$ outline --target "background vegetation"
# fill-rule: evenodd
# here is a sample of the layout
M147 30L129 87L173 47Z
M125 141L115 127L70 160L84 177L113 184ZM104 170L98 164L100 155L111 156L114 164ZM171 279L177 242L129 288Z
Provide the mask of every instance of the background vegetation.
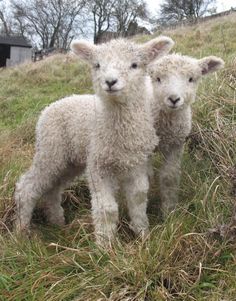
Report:
M221 72L204 79L199 90L198 99L194 106L193 122L193 130L188 140L184 156L179 208L163 223L158 216L158 188L154 178L150 194L149 215L152 230L149 238L143 242L136 240L128 229L125 210L121 210L119 238L110 251L101 250L96 246L93 239L89 203L89 195L85 181L78 182L64 194L64 203L68 224L60 229L43 223L40 209L36 210L34 217L35 226L30 240L18 237L11 231L14 214L12 195L17 178L30 165L34 149L34 128L39 112L48 104L59 98L75 93L92 93L91 82L88 67L69 56L56 55L40 62L0 71L0 239L0 300L15 301L45 300L50 301L62 300L93 301L142 301L183 300L236 301L236 236L235 225L232 217L236 199L236 173L235 169L236 155L236 22L234 14L229 17L187 28L179 28L174 31L160 32L172 37L176 42L176 51L198 57L214 54L223 58L226 62L226 68ZM149 35L135 38L141 42L150 39ZM155 158L156 173L158 172L159 158Z

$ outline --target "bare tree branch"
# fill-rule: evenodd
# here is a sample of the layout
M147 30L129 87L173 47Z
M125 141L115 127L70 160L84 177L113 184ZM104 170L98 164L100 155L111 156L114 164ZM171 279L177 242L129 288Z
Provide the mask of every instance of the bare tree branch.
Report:
M165 0L165 1L161 6L161 19L165 21L166 22L171 21L181 21L186 19L189 20L194 21L198 18L201 17L211 10L208 8L212 7L215 2L215 0L183 0L177 1L179 0Z
M14 16L17 21L18 25L22 29L33 39L35 36L42 48L50 48L54 47L61 48L67 48L71 40L70 34L74 29L75 23L78 27L78 20L82 14L82 10L85 5L85 0L30 0L32 1L24 0L12 0L11 3Z

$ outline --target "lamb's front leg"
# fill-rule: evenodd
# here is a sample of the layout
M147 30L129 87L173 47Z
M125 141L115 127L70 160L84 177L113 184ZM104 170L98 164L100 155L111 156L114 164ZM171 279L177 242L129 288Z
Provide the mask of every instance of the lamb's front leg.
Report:
M88 173L89 186L90 190L92 199L91 198L92 208L92 214L95 231L96 242L102 246L109 246L110 242L114 239L114 236L117 230L118 216L118 205L115 199L115 191L116 185L114 181L110 178L106 177L102 178L102 177L95 173Z
M161 150L164 156L164 160L163 164L160 169L159 180L161 198L161 202L163 217L166 218L170 212L174 210L178 202L178 195L180 179L181 171L181 162L183 151L183 146L173 146L166 150Z
M140 235L144 236L148 234L149 228L149 224L147 214L146 212L147 208L147 201L148 203L147 195L149 187L149 183L146 165L145 167L138 169L127 178L124 179L123 186L125 192L127 203L129 213L131 221L130 224L130 228L134 231L136 235Z

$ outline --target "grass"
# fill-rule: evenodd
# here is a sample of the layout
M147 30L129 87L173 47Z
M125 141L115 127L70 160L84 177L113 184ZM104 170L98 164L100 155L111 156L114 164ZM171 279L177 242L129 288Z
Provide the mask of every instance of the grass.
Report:
M236 21L230 17L192 27L188 27L161 33L171 36L176 42L176 51L199 57L213 54L222 57L226 62L226 68L220 73L204 79L199 90L198 99L194 106L193 121L193 130L187 142L182 165L183 172L180 191L180 206L165 222L161 222L158 216L158 188L154 179L152 183L148 211L151 224L151 235L144 241L136 240L128 229L124 211L122 211L118 238L113 247L107 251L99 249L94 242L91 221L88 189L85 182L80 181L64 193L64 203L68 224L62 228L53 227L42 223L40 210L36 211L34 218L36 224L31 239L24 239L15 235L11 230L14 211L12 196L16 179L30 164L34 150L34 133L35 123L42 108L59 98L75 93L92 93L88 67L68 56L57 55L44 61L0 71L0 245L0 300L15 301L41 300L53 301L60 300L93 301L148 301L181 300L236 301L236 236L232 221L232 214L235 205L236 173L235 169L236 155L236 63L235 55L236 43ZM154 164L158 173L159 158L155 157ZM150 38L145 36L136 39L142 41Z

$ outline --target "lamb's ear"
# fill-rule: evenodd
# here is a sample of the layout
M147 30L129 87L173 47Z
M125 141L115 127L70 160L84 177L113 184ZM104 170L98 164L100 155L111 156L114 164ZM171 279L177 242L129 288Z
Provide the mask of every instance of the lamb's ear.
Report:
M214 56L210 56L199 60L199 66L200 66L202 71L202 75L205 75L209 73L214 72L224 67L224 61L220 58Z
M174 42L171 38L163 36L160 37L156 38L155 38L141 46L141 50L143 53L146 60L147 60L146 63L149 63L155 59L163 55L168 53L170 51L174 44Z
M94 50L96 46L95 45L84 40L75 40L71 43L70 47L72 51L82 59L89 62L92 60Z

